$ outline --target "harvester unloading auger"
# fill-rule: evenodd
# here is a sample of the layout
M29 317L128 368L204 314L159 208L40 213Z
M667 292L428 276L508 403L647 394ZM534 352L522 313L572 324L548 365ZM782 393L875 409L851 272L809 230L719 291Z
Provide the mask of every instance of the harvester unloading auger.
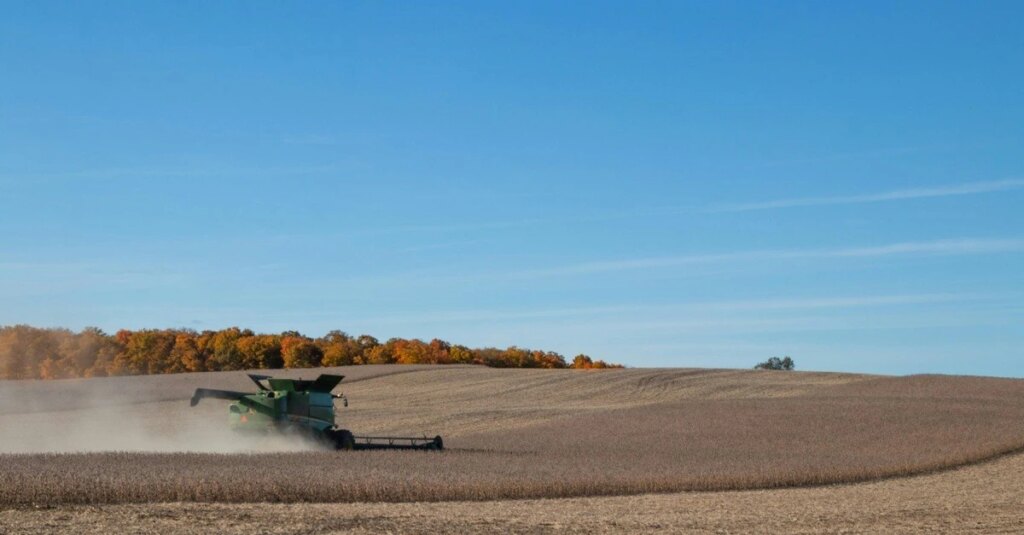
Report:
M253 393L197 388L191 400L191 406L196 406L204 398L224 399L233 401L229 406L229 425L233 430L258 433L296 433L308 436L325 445L342 450L397 449L439 450L443 449L442 437L391 437L355 436L348 430L340 428L336 423L334 400L340 398L347 407L347 399L342 395L332 394L332 390L343 380L343 376L323 374L314 380L275 378L268 376L249 374L249 378L256 384L259 390Z

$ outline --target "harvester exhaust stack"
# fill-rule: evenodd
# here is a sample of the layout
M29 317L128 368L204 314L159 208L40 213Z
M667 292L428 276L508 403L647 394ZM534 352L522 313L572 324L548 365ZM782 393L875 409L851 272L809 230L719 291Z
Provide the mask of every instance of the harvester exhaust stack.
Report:
M355 436L349 431L337 426L334 399L342 399L344 407L348 407L348 401L343 394L332 394L332 390L343 380L344 376L324 374L313 380L275 378L270 376L251 374L247 376L259 387L256 393L197 388L189 403L194 407L204 398L231 400L229 407L229 424L232 429L241 432L263 433L298 432L337 449L359 450L394 449L443 450L443 441L441 437L405 437Z

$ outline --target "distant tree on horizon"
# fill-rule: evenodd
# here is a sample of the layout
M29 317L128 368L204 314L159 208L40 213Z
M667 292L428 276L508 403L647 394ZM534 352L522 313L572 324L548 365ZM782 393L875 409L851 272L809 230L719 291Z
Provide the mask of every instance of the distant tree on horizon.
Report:
M754 369L769 370L791 371L795 369L795 362L788 356L783 357L785 358L773 357L769 358L769 359L754 366Z

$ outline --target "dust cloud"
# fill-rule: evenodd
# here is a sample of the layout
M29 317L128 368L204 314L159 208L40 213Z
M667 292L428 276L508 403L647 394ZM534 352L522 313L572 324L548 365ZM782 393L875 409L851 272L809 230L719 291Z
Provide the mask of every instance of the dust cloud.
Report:
M84 380L50 381L0 381L0 454L19 453L61 453L113 451L130 452L266 453L316 450L318 446L299 437L280 435L254 436L233 432L228 427L228 401L206 399L196 407L189 406L193 385L158 383L135 377Z

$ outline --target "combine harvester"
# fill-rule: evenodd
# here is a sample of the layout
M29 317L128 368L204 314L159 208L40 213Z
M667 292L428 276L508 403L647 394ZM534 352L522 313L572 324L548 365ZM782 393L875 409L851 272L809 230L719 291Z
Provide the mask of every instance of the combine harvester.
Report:
M260 388L254 393L198 388L191 399L191 406L195 406L204 398L234 400L229 406L229 424L232 430L262 434L275 433L290 433L313 438L318 443L341 450L397 449L432 450L443 450L443 442L440 436L429 439L425 437L385 437L355 436L348 430L339 428L336 422L334 400L341 399L347 408L348 402L344 396L330 393L345 377L334 375L321 375L315 380L288 379L249 374L249 378Z

